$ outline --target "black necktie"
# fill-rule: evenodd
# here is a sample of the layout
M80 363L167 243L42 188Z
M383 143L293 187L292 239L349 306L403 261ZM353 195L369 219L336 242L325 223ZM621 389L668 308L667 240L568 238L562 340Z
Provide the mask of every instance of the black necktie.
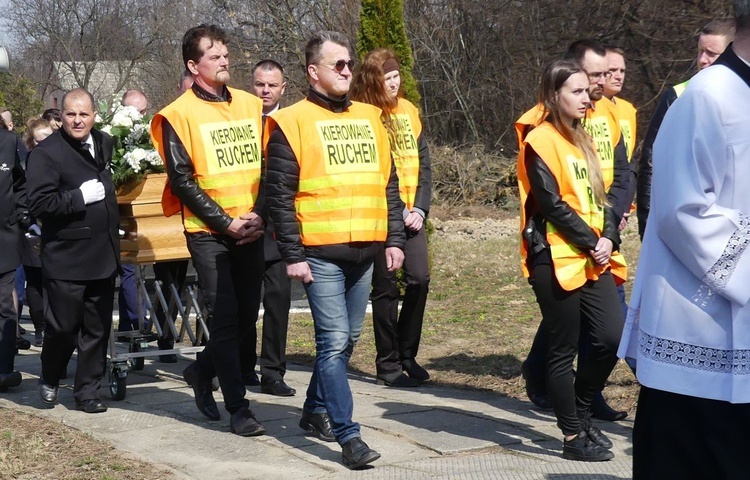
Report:
M80 148L79 149L79 153L87 160L93 163L94 164L96 164L96 162L90 151L89 144L85 142L81 142Z

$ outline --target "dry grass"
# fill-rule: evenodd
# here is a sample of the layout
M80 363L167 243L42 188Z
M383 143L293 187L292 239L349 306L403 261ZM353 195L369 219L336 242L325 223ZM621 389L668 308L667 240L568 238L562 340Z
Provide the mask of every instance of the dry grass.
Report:
M137 480L146 479L153 480L174 478L171 474L151 465L129 458L118 452L110 445L63 424L10 409L0 409L0 478L5 479L32 480L42 479L59 480Z

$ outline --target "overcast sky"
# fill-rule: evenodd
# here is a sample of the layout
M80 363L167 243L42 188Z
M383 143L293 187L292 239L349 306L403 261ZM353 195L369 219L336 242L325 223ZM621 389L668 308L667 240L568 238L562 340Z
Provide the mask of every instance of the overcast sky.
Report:
M9 45L8 45L10 37L6 23L6 15L0 15L0 45L5 46L7 49ZM0 12L4 12L10 5L10 0L0 0Z

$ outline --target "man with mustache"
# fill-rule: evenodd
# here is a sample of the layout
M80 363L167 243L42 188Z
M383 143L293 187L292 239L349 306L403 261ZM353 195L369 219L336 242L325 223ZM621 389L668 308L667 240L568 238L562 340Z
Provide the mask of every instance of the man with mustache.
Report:
M230 79L227 34L215 25L200 25L186 31L182 43L183 61L195 80L192 87L154 117L151 127L152 140L167 166L168 182L161 202L166 215L181 212L188 247L204 296L209 315L209 338L205 348L183 372L184 379L193 388L198 409L211 420L220 420L220 414L212 394L212 377L218 376L227 411L231 414L230 431L241 436L261 436L265 431L250 409L241 375L239 343L257 318L264 264L262 239L264 222L262 217L261 152L260 142L262 102L252 94L226 86Z

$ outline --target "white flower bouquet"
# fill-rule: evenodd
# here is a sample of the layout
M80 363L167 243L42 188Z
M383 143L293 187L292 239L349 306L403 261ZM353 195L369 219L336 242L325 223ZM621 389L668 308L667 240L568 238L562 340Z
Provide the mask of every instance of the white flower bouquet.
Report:
M165 172L162 159L151 143L150 138L150 115L141 115L134 106L121 106L116 96L111 107L105 102L99 102L99 113L96 119L95 127L111 136L114 144L111 167L115 188L132 181L140 181L147 173L161 173Z

